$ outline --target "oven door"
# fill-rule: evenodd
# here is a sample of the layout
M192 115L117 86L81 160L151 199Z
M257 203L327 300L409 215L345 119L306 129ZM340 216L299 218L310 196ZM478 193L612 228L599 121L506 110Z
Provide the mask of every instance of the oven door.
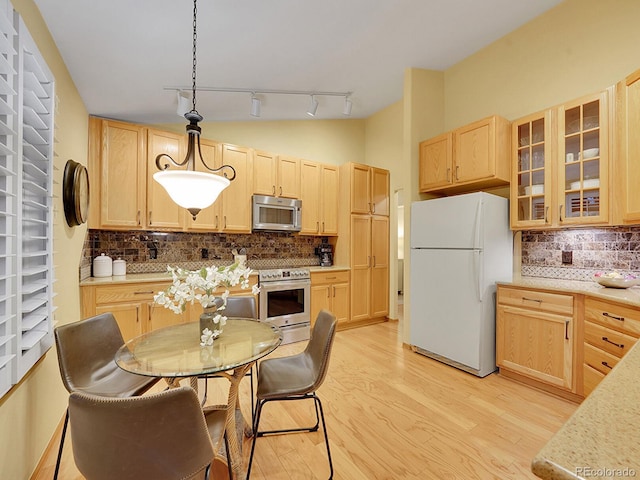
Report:
M260 302L260 320L269 322L279 327L283 327L310 322L310 280L290 280L270 282L262 282L260 285L260 292L259 296Z

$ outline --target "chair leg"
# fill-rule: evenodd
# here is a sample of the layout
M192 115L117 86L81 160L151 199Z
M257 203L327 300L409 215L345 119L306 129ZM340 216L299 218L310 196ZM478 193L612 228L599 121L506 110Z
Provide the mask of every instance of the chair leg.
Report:
M223 434L224 441L227 460L229 480L233 480L233 475L231 459L227 432L225 431L224 436Z
M327 430L322 405L320 399L314 394L313 396L316 403L316 408L319 407L322 423L324 434L327 451L328 458L330 469L330 473L329 480L333 479L333 473L334 473L331 455Z
M59 472L63 450L65 437L69 419L69 411L67 407L60 443L56 464L53 480L57 480Z
M258 400L256 407L256 411L253 420L253 436L250 455L247 470L246 480L249 480L252 466L252 462L255 449L256 442L258 435L258 429L262 408L264 401Z

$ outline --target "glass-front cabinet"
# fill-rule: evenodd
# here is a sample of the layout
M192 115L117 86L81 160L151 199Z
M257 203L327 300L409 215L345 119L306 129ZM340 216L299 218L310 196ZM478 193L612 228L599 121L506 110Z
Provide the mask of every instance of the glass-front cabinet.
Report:
M558 166L558 220L560 224L578 224L607 222L608 216L608 93L603 92L560 107L558 127L559 132Z
M546 228L607 222L609 214L608 203L608 157L609 113L608 90L548 110L527 116L512 122L512 156L513 162L511 188L511 229Z
M514 151L515 163L511 185L511 227L531 228L538 226L550 225L551 187L551 166L552 156L551 149L552 139L551 128L552 111L548 111L530 115L514 122L512 126L512 147Z

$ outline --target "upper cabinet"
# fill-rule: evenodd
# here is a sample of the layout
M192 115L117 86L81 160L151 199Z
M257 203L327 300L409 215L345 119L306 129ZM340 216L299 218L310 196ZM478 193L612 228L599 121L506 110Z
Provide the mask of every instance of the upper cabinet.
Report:
M253 180L253 154L251 149L228 144L221 144L221 164L216 166L229 165L235 169L236 178L222 193L219 200L214 203L220 210L220 231L231 233L251 233L252 223L252 195L251 188Z
M371 214L389 216L389 171L361 164L349 163L350 171L351 187L350 191L351 213Z
M339 184L339 170L337 166L328 165L302 160L300 164L300 199L302 203L302 227L300 233L302 235L334 236L338 235L338 206Z
M603 224L609 222L608 191L609 116L608 90L594 95L587 96L552 109L525 117L512 123L513 169L511 187L511 225L513 229L544 228L591 224Z
M300 196L300 159L284 156L280 156L260 151L255 151L253 167L253 176L254 180L253 189L253 194L274 196L298 199Z
M459 193L484 188L507 185L510 178L510 124L504 117L492 116L420 143L419 189L423 193L432 192Z
M613 198L616 203L619 224L635 224L640 223L640 155L640 113L640 69L628 76L617 85L616 120L616 149L619 168L613 186L613 191L617 193Z

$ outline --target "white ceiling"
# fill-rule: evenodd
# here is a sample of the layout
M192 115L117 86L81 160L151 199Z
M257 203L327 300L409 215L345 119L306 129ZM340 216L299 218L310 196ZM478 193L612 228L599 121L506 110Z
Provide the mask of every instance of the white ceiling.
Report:
M352 118L366 117L402 98L404 68L410 67L443 70L558 4L560 0L352 0L199 0L197 23L197 86L205 87L310 91L352 92ZM176 92L164 87L191 87L193 2L189 0L35 0L50 30L89 113L133 122L150 123L181 122L176 114ZM196 108L206 121L238 121L257 120L250 116L250 93L219 93L198 91ZM303 95L262 95L261 120L310 119L305 113L311 98ZM319 106L316 118L342 118L343 97L318 97Z

